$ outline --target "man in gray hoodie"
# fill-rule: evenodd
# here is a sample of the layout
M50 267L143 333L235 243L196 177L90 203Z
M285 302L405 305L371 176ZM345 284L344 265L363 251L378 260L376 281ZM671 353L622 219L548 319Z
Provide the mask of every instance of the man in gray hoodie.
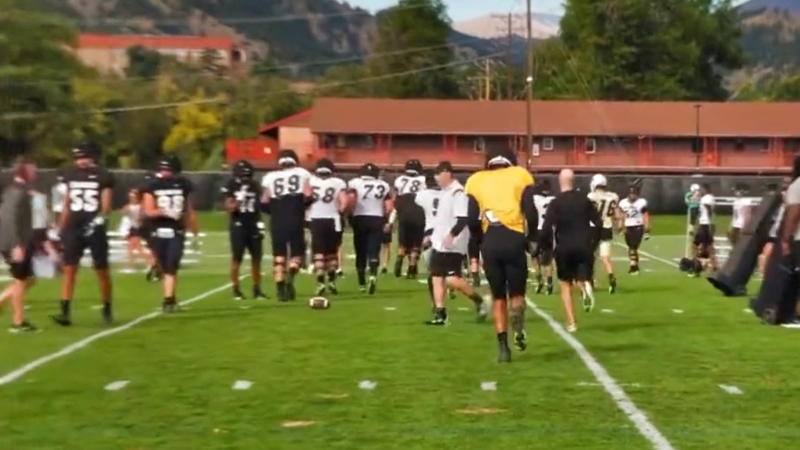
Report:
M35 327L24 319L24 302L29 280L33 279L32 259L34 248L34 244L32 224L32 208L29 185L35 180L36 168L30 161L24 159L19 161L14 170L14 178L12 183L3 190L0 202L0 254L8 264L12 282L0 298L10 297L13 309L13 323L9 331L14 332L36 331Z

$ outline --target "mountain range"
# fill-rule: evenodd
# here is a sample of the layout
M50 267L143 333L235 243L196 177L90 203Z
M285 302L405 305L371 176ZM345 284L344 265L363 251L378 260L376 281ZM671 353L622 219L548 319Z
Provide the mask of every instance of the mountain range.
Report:
M377 37L377 18L365 10L337 0L25 0L48 11L65 16L76 23L82 31L117 33L229 35L255 60L267 58L280 64L296 64L300 66L323 60L344 60L363 57L372 51ZM740 6L743 24L742 44L749 58L748 67L743 72L747 78L777 75L800 66L800 0L752 0ZM453 24L451 40L459 57L483 56L500 52L508 47L508 13L478 17ZM532 18L533 37L541 39L557 36L560 17L552 14L535 14ZM512 53L518 61L524 58L526 24L525 15L511 15Z

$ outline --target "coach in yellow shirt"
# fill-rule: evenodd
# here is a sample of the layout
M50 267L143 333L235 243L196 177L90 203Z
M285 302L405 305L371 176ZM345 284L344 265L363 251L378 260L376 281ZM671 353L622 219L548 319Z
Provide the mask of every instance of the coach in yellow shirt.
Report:
M470 176L465 186L465 191L469 198L470 220L475 227L479 224L483 232L481 250L485 274L494 300L493 313L499 348L499 362L509 362L511 358L507 332L508 313L507 302L511 301L511 315L515 346L521 351L527 347L527 338L524 328L525 294L527 286L528 266L527 251L536 237L538 216L534 202L534 179L527 170L517 165L516 155L512 149L505 147L487 148L485 169L477 172Z

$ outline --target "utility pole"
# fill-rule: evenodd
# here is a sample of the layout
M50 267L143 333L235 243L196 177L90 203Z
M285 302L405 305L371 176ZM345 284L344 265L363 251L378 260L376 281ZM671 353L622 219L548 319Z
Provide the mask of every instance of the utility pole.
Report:
M492 76L491 66L491 62L488 58L484 60L484 76L483 80L485 84L484 87L484 100L491 100Z
M528 168L530 171L532 164L531 156L533 145L531 120L532 122L533 80L533 60L532 37L532 17L531 19L532 9L531 0L526 0L526 35L527 43L526 47L527 57L527 66L526 89L527 93L526 108L526 146L525 153L527 156Z

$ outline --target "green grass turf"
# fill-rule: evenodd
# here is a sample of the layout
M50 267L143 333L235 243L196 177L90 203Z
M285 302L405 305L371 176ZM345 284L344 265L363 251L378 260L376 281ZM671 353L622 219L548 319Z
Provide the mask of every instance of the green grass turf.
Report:
M491 324L476 324L470 303L462 298L450 302L451 325L437 329L422 325L430 309L423 284L382 275L377 296L358 295L350 260L346 261L348 272L329 311L311 311L303 300L313 293L312 277L302 275L299 282L300 302L278 305L274 300L233 302L226 288L190 305L181 313L151 319L51 361L0 388L0 448L5 449L375 449L652 449L567 343L534 313L527 316L530 348L507 365L496 364L496 342ZM792 330L763 326L743 310L746 300L723 298L703 279L688 279L668 263L682 254L681 219L656 218L652 228L663 233L644 244L644 251L663 260L643 259L641 277L626 276L624 260L617 263L620 288L615 296L602 292L606 279L599 275L597 310L578 314L580 330L575 336L677 449L786 449L800 437L793 397L798 388L795 337ZM48 326L47 315L57 310L58 282L45 280L31 292L29 317L46 329L34 335L0 334L0 377L26 364L104 330L99 324L94 276L87 271L82 274L74 307L75 325L67 330ZM223 233L206 237L203 261L181 273L180 299L189 300L226 284L227 246ZM154 311L160 302L159 285L145 283L140 275L115 275L117 321L121 325ZM532 300L557 321L564 322L559 297L532 295ZM496 407L496 414L466 415L457 410ZM131 381L123 390L109 392L103 387L118 379ZM297 428L282 427L284 421L314 421L313 425ZM231 390L237 379L254 382L249 390ZM744 394L730 395L717 385L736 385ZM364 379L378 383L374 390L358 389ZM497 391L482 391L480 384L496 381Z

